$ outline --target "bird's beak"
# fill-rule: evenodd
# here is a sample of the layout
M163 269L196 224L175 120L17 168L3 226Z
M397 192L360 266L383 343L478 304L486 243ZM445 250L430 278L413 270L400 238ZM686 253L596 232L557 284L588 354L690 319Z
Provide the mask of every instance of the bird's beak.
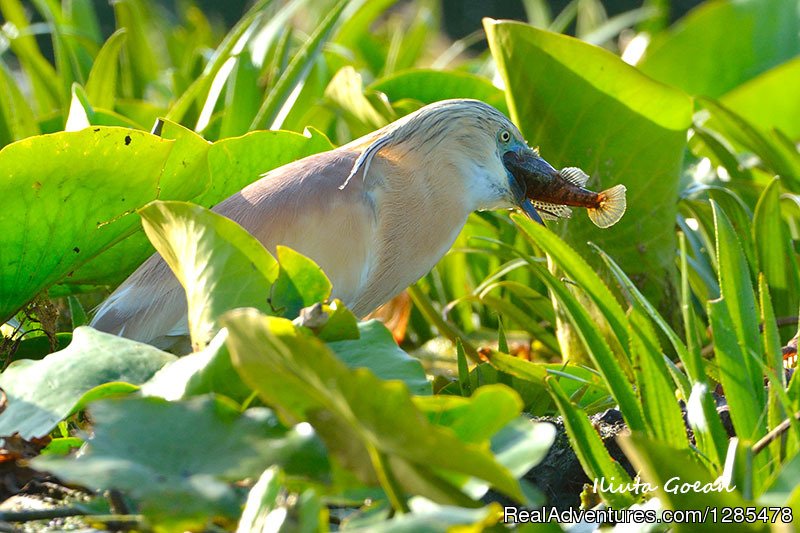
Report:
M550 183L552 179L558 176L558 172L545 160L539 156L537 152L528 148L513 150L503 154L503 163L511 178L511 187L517 203L527 216L538 223L543 224L542 220L532 204L531 195L538 189Z

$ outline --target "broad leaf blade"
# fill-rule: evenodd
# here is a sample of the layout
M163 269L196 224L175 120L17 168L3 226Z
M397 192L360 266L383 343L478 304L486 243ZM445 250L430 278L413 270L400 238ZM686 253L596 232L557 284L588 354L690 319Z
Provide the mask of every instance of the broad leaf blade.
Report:
M75 409L84 394L96 387L111 382L126 382L137 385L146 381L159 369L177 358L150 346L97 331L87 327L80 327L75 330L70 345L62 351L51 354L40 361L22 360L12 365L0 375L0 386L8 397L8 406L0 416L0 435L7 436L17 432L25 439L44 436Z
M46 287L60 280L115 242L137 229L138 221L128 214L157 197L161 170L174 144L143 132L119 128L96 127L78 132L33 137L5 147L0 153L0 231L6 238L0 254L0 322L5 322L13 313Z
M568 37L536 29L520 23L485 21L488 41L506 87L512 119L518 124L531 145L539 145L544 158L557 167L579 166L592 177L588 185L593 190L605 189L620 182L628 188L627 214L611 229L601 230L593 226L583 212L577 212L571 220L556 223L563 237L596 268L600 262L586 253L586 241L593 241L617 259L620 265L639 285L649 300L673 322L671 312L676 320L674 255L676 243L673 227L676 214L680 172L692 108L691 100L680 92L650 80L609 52Z
M235 365L245 381L257 391L264 401L274 406L285 420L307 420L317 429L333 455L365 481L375 480L374 468L383 468L366 452L371 449L410 466L419 465L426 469L433 465L444 470L473 476L488 481L505 494L521 500L522 496L516 480L482 447L461 442L454 434L432 425L413 404L406 385L396 381L382 382L366 369L350 371L318 340L303 335L288 320L265 316L251 309L232 311L222 321L229 331L229 344Z
M255 307L265 311L269 310L268 299L272 284L277 276L278 263L264 248L259 241L240 226L229 219L196 205L186 203L155 201L140 211L145 232L186 290L190 333L194 347L203 348L219 328L218 319L224 312L237 307Z
M708 2L694 10L669 31L654 39L639 66L644 73L660 81L676 86L693 95L718 97L758 74L787 60L800 53L800 15L796 0L739 0Z

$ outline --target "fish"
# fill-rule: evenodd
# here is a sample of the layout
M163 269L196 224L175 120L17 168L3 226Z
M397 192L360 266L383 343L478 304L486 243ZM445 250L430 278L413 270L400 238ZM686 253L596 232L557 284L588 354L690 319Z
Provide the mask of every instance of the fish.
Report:
M572 215L572 207L585 207L590 220L599 228L607 228L617 223L626 212L626 187L622 183L597 193L584 187L589 177L584 171L576 167L567 167L558 171L548 165L544 169L542 164L523 157L516 152L510 151L503 155L504 163L512 172L524 190L524 198L521 205L522 210L532 219L542 224L542 219L549 220L568 218Z

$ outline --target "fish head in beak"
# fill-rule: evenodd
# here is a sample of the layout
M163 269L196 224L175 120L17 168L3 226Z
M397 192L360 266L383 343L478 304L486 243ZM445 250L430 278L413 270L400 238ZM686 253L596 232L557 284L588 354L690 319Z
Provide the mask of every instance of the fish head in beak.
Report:
M526 147L505 152L502 157L504 166L506 170L514 197L516 202L529 218L543 225L542 220L532 204L531 198L535 196L536 192L551 184L553 179L559 176L558 171L551 166L547 161L540 157L537 151Z

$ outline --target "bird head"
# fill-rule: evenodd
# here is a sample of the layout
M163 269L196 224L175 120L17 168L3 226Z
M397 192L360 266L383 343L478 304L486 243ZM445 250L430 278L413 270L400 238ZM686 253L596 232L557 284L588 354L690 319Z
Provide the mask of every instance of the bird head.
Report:
M416 168L432 169L431 175L453 189L453 194L460 194L471 210L506 208L520 208L535 220L542 222L526 198L526 192L533 188L533 181L551 179L559 173L533 149L529 147L517 127L505 116L493 107L479 100L459 99L441 101L426 106L370 135L351 144L365 146L348 179L363 169L365 177L371 160L378 153L395 161L412 161Z

